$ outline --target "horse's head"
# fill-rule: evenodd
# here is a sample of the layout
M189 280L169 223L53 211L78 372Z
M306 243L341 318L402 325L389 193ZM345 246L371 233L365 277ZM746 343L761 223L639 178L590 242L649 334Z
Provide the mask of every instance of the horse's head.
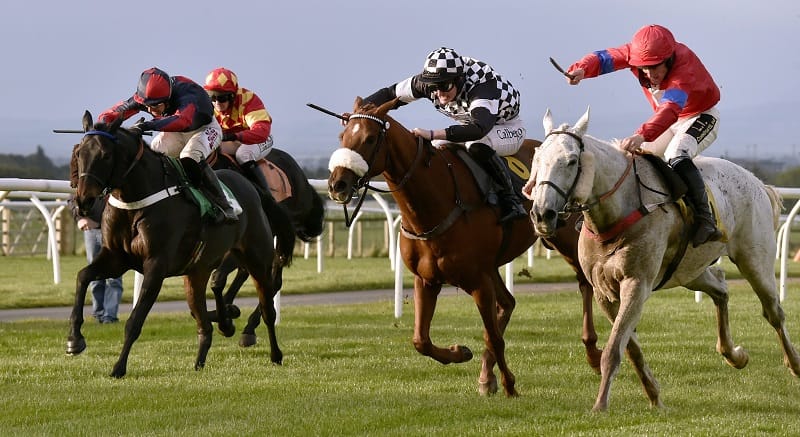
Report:
M355 101L353 113L349 117L344 130L340 135L341 147L332 154L329 163L330 176L328 180L328 192L331 199L339 203L348 203L357 190L375 176L382 173L386 168L386 163L390 152L386 140L387 132L391 125L387 120L387 112L396 106L397 99L385 103L377 107L372 104L363 105L362 99L358 96Z
M586 169L593 169L594 165L587 165L592 156L590 152L584 151L583 138L587 130L589 118L589 109L571 129L566 123L554 129L551 113L548 108L543 121L545 136L544 143L536 150L531 168L531 176L522 191L533 203L530 213L536 232L543 237L552 236L556 231L559 214L572 212L574 205L585 201L591 188L592 175L587 174Z
M76 145L73 149L70 165L71 182L76 188L76 202L82 213L87 212L92 206L95 200L102 196L115 187L115 169L119 164L117 157L121 141L136 141L136 136L124 129L118 129L124 118L120 117L112 123L107 125L102 123L93 124L92 116L87 110L83 117L83 127L85 134L80 143Z

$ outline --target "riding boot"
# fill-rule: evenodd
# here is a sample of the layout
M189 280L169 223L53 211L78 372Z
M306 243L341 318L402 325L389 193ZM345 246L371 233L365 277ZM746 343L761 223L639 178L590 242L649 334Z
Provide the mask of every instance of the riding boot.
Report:
M692 241L693 247L697 247L706 242L711 241L716 241L722 238L722 233L717 229L708 204L708 198L705 189L705 185L701 175L691 159L686 158L670 164L674 170L686 184L688 189L687 196L694 208L695 230Z
M199 164L201 171L201 179L204 191L214 205L220 210L221 214L217 214L216 223L234 223L239 220L223 192L215 172L203 159Z
M527 217L527 214L514 190L511 179L500 156L495 153L487 161L487 165L491 170L492 177L500 184L501 188L500 194L501 206L501 217L499 221L501 223L511 220Z
M257 189L271 195L271 192L267 181L264 175L261 170L258 166L256 161L251 160L246 162L241 166L244 171L245 176L255 185Z

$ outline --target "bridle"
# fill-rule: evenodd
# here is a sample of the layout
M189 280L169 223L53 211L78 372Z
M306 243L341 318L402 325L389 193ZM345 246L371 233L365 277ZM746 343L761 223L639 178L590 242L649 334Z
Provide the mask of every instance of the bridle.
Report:
M572 132L563 130L552 130L545 137L545 141L549 136L559 134L568 135L577 141L579 145L578 163L578 167L575 178L570 187L566 192L554 183L548 180L538 181L536 185L547 185L551 187L561 196L565 199L565 204L563 210L559 212L559 215L568 215L575 212L581 212L589 210L592 206L596 205L613 195L620 187L629 174L635 162L633 155L629 156L627 167L621 176L610 190L603 194L597 197L595 201L581 204L576 202L572 198L574 191L581 174L580 155L585 149L582 137Z
M101 196L107 195L113 188L109 181L104 181L92 173L84 172L79 174L78 179L86 177L95 181L103 188ZM140 140L138 149L134 159L120 179L124 180L143 156L144 150L144 141ZM107 131L95 130L90 130L84 133L84 137L91 136L100 136L111 140L115 143L119 143L119 139L113 134Z
M366 174L358 179L353 189L354 193L359 199L352 213L348 213L346 205L343 205L346 226L350 226L361 207L368 191L371 190L381 193L391 193L400 190L410 179L414 172L421 162L423 154L423 139L419 138L417 144L417 149L416 154L411 166L406 172L393 190L385 190L374 186L370 184L371 177ZM368 164L368 168L372 168L379 151L383 147L387 145L386 136L387 132L390 127L390 123L376 116L368 114L356 113L349 116L348 121L361 118L373 121L379 125L379 134L376 141L376 145L371 154ZM391 155L387 152L385 160L389 161ZM359 195L358 190L363 188L363 192Z

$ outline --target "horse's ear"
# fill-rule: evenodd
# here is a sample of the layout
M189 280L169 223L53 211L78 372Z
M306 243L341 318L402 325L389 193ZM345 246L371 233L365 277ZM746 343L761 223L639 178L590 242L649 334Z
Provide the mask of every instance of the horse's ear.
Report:
M362 97L358 96L357 96L355 100L353 110L354 112L359 109L362 105L363 101Z
M545 133L545 135L549 134L553 129L553 123L551 111L548 107L547 109L543 119L543 125Z
M574 129L575 133L582 138L586 132L588 128L589 119L590 113L590 108L587 106L587 110L576 123Z
M87 110L86 110L83 116L82 120L82 124L84 132L90 131L93 125L93 121L91 113Z
M582 203L587 201L591 194L594 182L595 170L595 156L590 150L584 150L580 155L580 166L581 170L579 178L576 182L573 197L577 202Z
M376 113L380 116L384 116L389 110L394 109L399 101L399 97L392 100L387 102L386 102L379 107L377 109Z
M109 126L108 131L111 132L115 132L120 126L124 120L124 117L120 114Z

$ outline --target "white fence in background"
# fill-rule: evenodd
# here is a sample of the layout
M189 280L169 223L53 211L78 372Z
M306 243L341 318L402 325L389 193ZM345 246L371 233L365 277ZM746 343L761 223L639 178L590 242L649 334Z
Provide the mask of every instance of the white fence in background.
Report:
M25 199L39 210L48 226L48 256L52 259L54 283L58 284L61 280L59 257L54 219L64 207L67 196L73 192L68 181L33 179L0 178L0 209L16 207L20 201L8 199ZM389 230L389 259L390 267L395 273L395 317L400 317L402 313L403 285L403 264L400 260L399 245L399 228L400 216L398 210L392 209L382 194L371 192L371 195L385 215ZM782 302L786 296L786 282L787 276L786 267L789 256L788 252L791 224L800 211L800 188L780 188L776 188L784 199L798 199L795 204L783 221L777 232L778 249L776 255L780 262L779 293ZM322 238L317 238L317 272L323 271L324 250ZM513 262L505 265L505 283L513 293ZM327 180L309 180L313 187L322 194L327 193ZM137 272L135 281L134 302L137 301L141 283L141 275ZM352 243L352 232L350 232L348 242L348 258L350 258ZM532 266L533 260L532 247L528 251L528 266ZM280 315L280 293L275 300L276 309ZM379 188L386 189L385 182L372 183ZM696 292L696 301L700 299L700 292ZM355 220L359 219L361 215L356 215Z

